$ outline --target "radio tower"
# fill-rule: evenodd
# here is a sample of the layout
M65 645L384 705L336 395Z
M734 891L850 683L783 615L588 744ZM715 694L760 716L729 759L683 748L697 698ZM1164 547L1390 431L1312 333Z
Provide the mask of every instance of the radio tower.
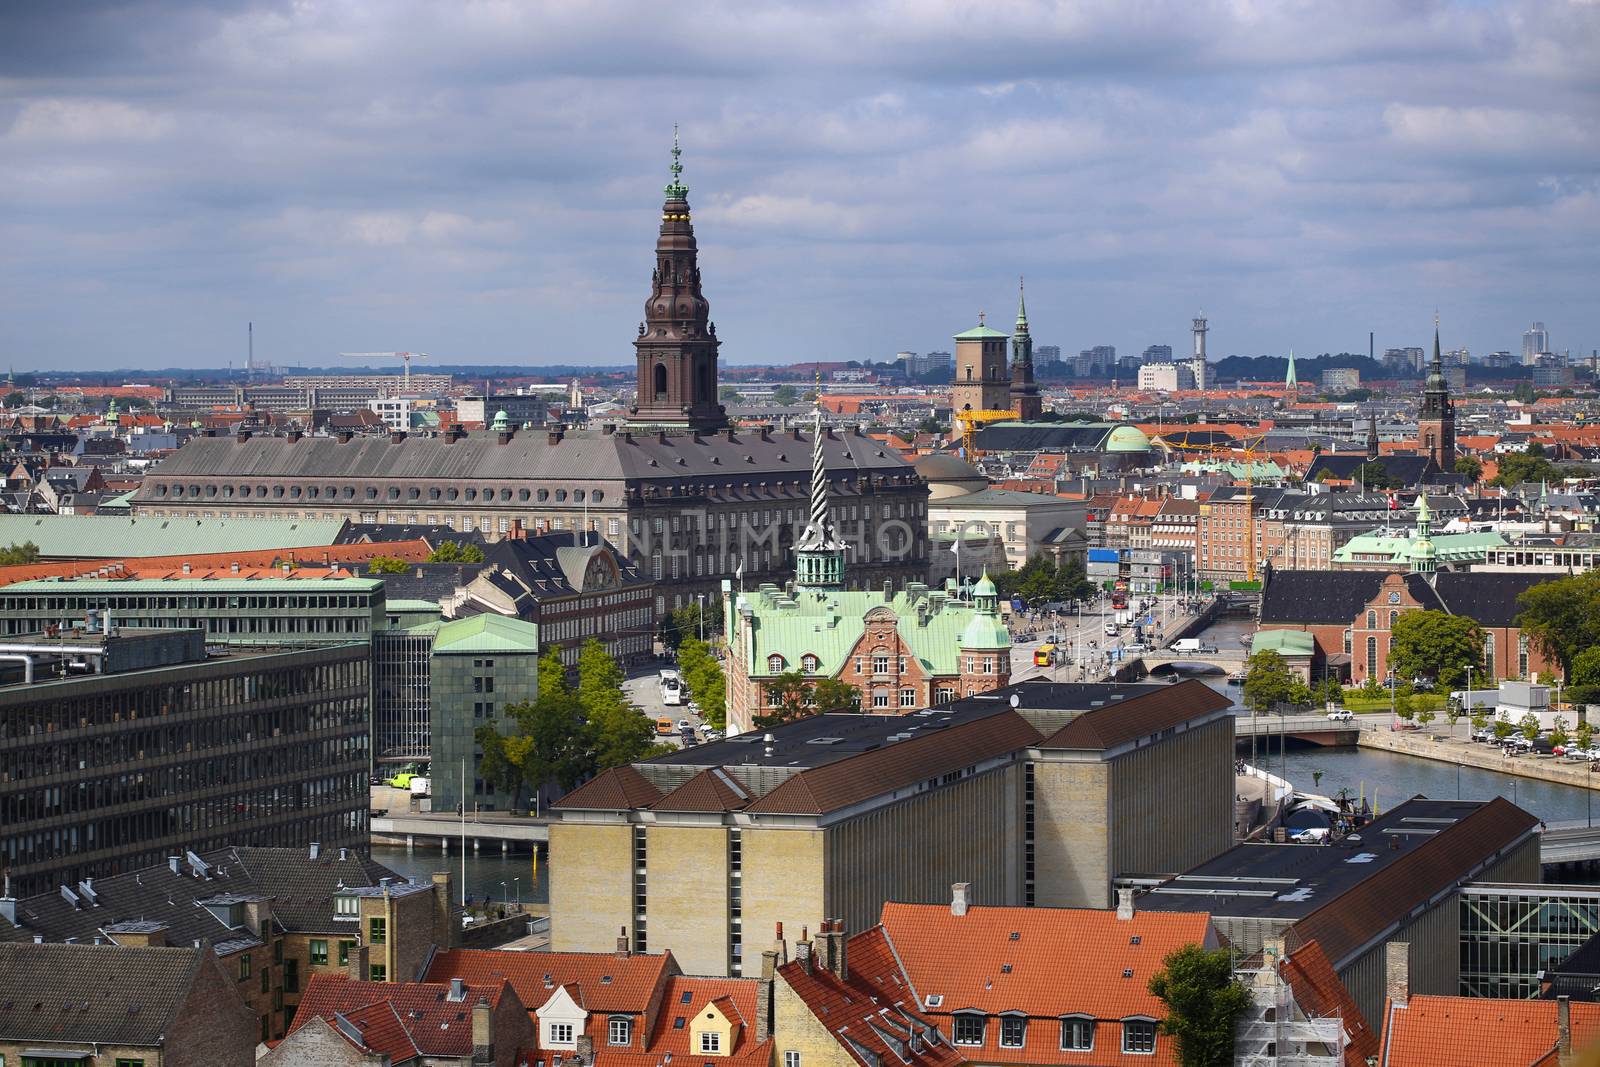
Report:
M1209 378L1206 351L1206 335L1208 331L1207 321L1202 312L1200 317L1192 319L1193 347L1193 355L1191 365L1196 389L1203 392L1209 387Z

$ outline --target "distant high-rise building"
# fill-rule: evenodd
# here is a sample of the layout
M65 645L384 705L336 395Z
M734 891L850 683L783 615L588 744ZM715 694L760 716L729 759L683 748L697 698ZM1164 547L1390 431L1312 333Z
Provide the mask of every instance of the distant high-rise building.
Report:
M1498 350L1487 355L1482 359L1483 367L1501 369L1512 366L1514 361L1511 352L1504 350Z
M1035 363L1061 363L1061 350L1059 345L1042 345L1035 348Z
M1075 370L1078 377L1099 377L1108 376L1116 367L1116 351L1115 346L1100 345L1092 348L1081 350L1077 358Z
M1150 345L1142 352L1142 362L1146 364L1157 363L1171 363L1173 358L1171 345Z
M1469 349L1464 347L1459 349L1445 351L1442 356L1443 365L1447 367L1464 367L1469 365L1471 361Z
M1548 333L1543 322L1534 322L1528 330L1522 334L1522 363L1526 366L1531 366L1535 364L1537 356L1550 350Z
M1385 369L1391 373L1402 375L1409 375L1415 372L1417 368L1413 352L1420 351L1406 348L1390 348L1385 351L1381 361Z
M931 351L920 357L916 365L918 369L914 373L920 376L936 373L940 375L949 375L952 363L951 353L944 351Z
M1143 390L1170 392L1193 389L1195 384L1191 366L1182 364L1168 363L1147 363L1140 367L1138 373L1138 387Z
M1206 337L1208 330L1208 321L1203 315L1192 320L1193 349L1191 368L1197 390L1204 391L1210 387L1211 383L1206 354Z

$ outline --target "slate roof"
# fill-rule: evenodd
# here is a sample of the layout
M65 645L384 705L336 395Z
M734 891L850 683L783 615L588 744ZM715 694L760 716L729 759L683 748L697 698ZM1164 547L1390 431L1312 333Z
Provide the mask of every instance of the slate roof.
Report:
M596 555L607 555L618 565L620 581L624 587L649 582L629 559L608 542L591 534L580 545L577 531L557 532L517 539L504 539L486 547L486 562L497 569L488 579L515 601L525 599L538 600L576 595L581 592L587 566Z
M988 425L978 430L976 437L979 447L987 451L1037 452L1042 451L1084 453L1103 451L1109 434L1121 423L1056 423L1002 422Z
M476 531L462 531L446 525L432 524L349 523L335 543L344 544L373 543L422 539L434 548L446 541L462 544L471 543L483 547L485 543L483 533Z
M1387 1004L1379 1067L1528 1067L1549 1062L1557 1044L1557 1003L1547 1000L1495 999L1413 994L1405 1005ZM1600 1003L1571 1002L1570 1019L1574 1052L1591 1051L1600 1038Z
M1516 625L1516 618L1519 613L1518 598L1526 590L1561 576L1548 574L1483 571L1443 572L1436 574L1434 588L1452 614L1469 616L1485 627L1507 627Z
M188 995L200 968L212 956L209 947L130 948L81 944L27 943L0 943L0 1044L52 1044L64 1042L143 1047L159 1046L176 1013Z
M426 601L434 608L461 588L469 584L490 566L486 563L420 563L413 563L402 573L372 573L368 563L354 564L349 569L360 576L378 579L384 583L387 606L393 611L397 602L405 600ZM417 544L423 542L413 541L405 544Z
M1325 470L1335 477L1353 480L1358 469L1368 462L1376 462L1382 465L1389 476L1404 486L1411 487L1429 480L1440 472L1429 454L1412 455L1392 454L1382 456L1377 460L1371 460L1364 454L1320 454L1306 473L1306 481L1315 481L1318 474Z
M958 1067L968 1059L948 1044L921 1010L914 991L910 988L881 925L849 938L845 980L815 962L810 972L797 960L781 966L778 972L819 1023L860 1067L882 1067L886 1064L908 1064L912 1067Z
M1348 625L1377 593L1389 572L1374 570L1281 570L1273 568L1265 572L1266 580L1261 596L1259 621L1263 625L1274 623Z
M1231 707L1232 701L1199 680L1189 679L1145 694L1084 712L1042 742L1038 747L1049 749L1105 750L1158 734L1162 731L1197 719L1214 717Z
M372 1025L384 1025L380 1005L390 1004L413 1044L426 1056L470 1057L473 1049L471 1018L473 1006L484 996L493 1008L510 989L505 982L468 983L464 1000L449 1000L450 983L385 983L353 980L342 974L313 973L294 1015L291 1033L317 1021L355 1013ZM400 1044L393 1034L374 1038L389 1046Z
M344 525L344 520L136 518L107 515L0 515L0 544L35 542L44 558L102 558L111 550L119 557L166 556L180 554L324 547L335 543Z
M494 433L473 433L453 442L443 436L409 436L395 444L388 436L357 437L342 443L333 437L307 437L295 442L284 436L254 436L240 443L234 436L195 438L152 469L139 499L152 502L150 484L181 478L332 478L451 481L604 480L676 481L688 477L741 482L766 471L800 479L802 489L810 484L811 436L798 430L766 433L737 430L713 435L570 431L554 446L545 432L520 432L503 445ZM911 474L910 466L896 453L863 436L833 432L823 445L826 468L836 477L861 470L887 474Z
M1369 1057L1377 1055L1379 1047L1378 1034L1370 1026L1318 943L1313 939L1284 959L1280 967L1280 975L1290 985L1298 1005L1311 1018L1339 1017L1348 1042L1344 1052L1345 1067L1366 1067Z
M374 887L385 876L403 884L404 879L352 849L342 861L336 849L323 849L318 860L310 860L305 849L236 847L208 851L200 857L208 866L208 878L196 878L187 862L180 862L181 874L173 874L167 865L94 879L96 906L75 908L56 890L18 900L16 929L0 918L0 939L43 935L49 943L72 937L87 942L109 925L132 920L163 923L168 944L188 944L204 938L216 944L251 936L246 928L230 928L197 902L222 894L247 894L271 897L274 919L283 929L310 932L333 932L353 926L333 920L332 894L337 886Z

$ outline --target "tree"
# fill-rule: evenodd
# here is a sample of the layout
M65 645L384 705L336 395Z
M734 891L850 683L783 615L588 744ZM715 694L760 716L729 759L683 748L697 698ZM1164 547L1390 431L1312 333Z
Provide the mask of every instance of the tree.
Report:
M1185 1067L1229 1067L1233 1062L1236 1020L1252 1004L1250 993L1234 975L1232 959L1227 949L1208 950L1190 943L1166 955L1161 970L1151 977L1147 989L1168 1007L1159 1029L1175 1039L1179 1063Z
M596 770L590 726L585 719L580 701L569 692L541 693L532 701L508 705L504 711L515 723L514 733L503 736L493 724L483 724L474 733L483 756L480 773L503 791L512 792L524 787L533 791L552 781L568 792Z
M798 391L793 385L785 384L777 387L773 394L773 401L779 405L792 405L798 400Z
M916 425L916 431L937 436L942 435L949 431L950 426L931 414Z
M1488 714L1483 710L1474 708L1471 714L1469 721L1471 728L1475 731L1480 731L1484 729L1488 726L1489 718Z
M1562 471L1543 456L1525 452L1520 454L1509 454L1499 458L1497 475L1488 483L1493 486L1512 488L1526 482L1541 482L1561 479Z
M623 672L598 638L590 638L580 647L578 697L590 728L595 768L601 770L634 762L645 757L654 749L653 724L628 701L622 689Z
M1405 611L1392 623L1389 665L1399 679L1426 678L1452 689L1464 680L1466 666L1482 671L1484 640L1482 628L1470 617L1438 611Z
M1246 676L1243 688L1244 702L1256 715L1271 711L1276 704L1291 702L1296 680L1277 651L1267 649L1249 656Z
M1423 704L1416 712L1415 716L1417 724L1425 728L1438 717L1430 704Z
M1576 660L1580 653L1600 645L1600 571L1589 571L1581 574L1560 578L1531 587L1520 595L1517 624L1533 645L1547 657L1558 662L1563 675L1576 683Z
M1524 738L1531 742L1538 737L1540 730L1539 722L1537 716L1531 711L1523 716L1517 724L1517 728Z
M1358 466L1352 478L1367 489L1396 489L1402 487L1401 482L1390 474L1384 464L1377 460L1370 460Z
M1509 720L1497 718L1493 725L1492 731L1496 739L1502 741L1509 737L1515 728Z
M539 694L551 694L565 697L574 696L567 680L567 671L558 648L551 646L539 657L537 669L537 690Z
M1536 402L1537 394L1533 385L1529 382L1520 382L1514 387L1512 397L1523 404L1532 404Z
M1568 732L1571 722L1564 716L1558 715L1553 718L1550 738L1553 746L1565 746L1571 737Z
M1594 735L1594 727L1587 720L1579 721L1576 731L1576 739L1579 747L1586 750L1591 749Z
M668 613L662 624L662 642L668 649L679 649L684 641L690 638L698 638L701 632L701 610L699 601L693 601ZM704 633L708 639L715 639L723 627L723 606L720 598L707 599L704 617Z
M40 560L40 553L37 545L33 542L29 541L19 544L15 543L0 549L0 566L6 566L35 563Z
M735 387L731 386L724 386L719 389L719 401L725 404L734 403L741 403L744 399Z
M376 556L368 561L368 574L405 574L409 572L410 566L407 562L393 556Z
M1402 693L1397 690L1393 698L1393 705L1395 713L1400 719L1408 723L1412 721L1415 715L1415 710L1412 696L1408 693Z
M1463 711L1459 704L1452 700L1446 702L1445 713L1450 729L1452 736L1456 726L1462 717Z
M700 710L701 719L714 728L724 728L726 721L726 680L721 664L711 652L708 645L694 637L686 636L678 648L678 662L683 678Z
M1337 705L1342 704L1345 696L1343 687L1338 677L1330 674L1325 676L1321 686L1320 698L1323 702Z
M444 541L434 548L428 557L427 562L434 563L484 563L485 557L482 549L478 544Z
M1288 696L1288 703L1303 707L1310 704L1312 699L1312 693L1310 687L1296 676L1291 683Z
M837 713L846 712L853 713L861 711L861 692L856 686L835 678L824 678L817 681L813 689L813 702L818 713Z
M1482 479L1483 464L1476 456L1462 455L1457 457L1453 466L1454 472L1468 477L1470 483L1475 483Z
M755 725L764 728L807 715L834 712L860 712L860 691L853 685L834 678L813 678L797 670L782 673L765 684L769 703L776 705L776 709L767 715L755 717Z
M1577 654L1573 661L1569 677L1569 683L1566 693L1573 702L1587 705L1600 703L1600 646L1585 649Z
M3 403L6 408L14 408L26 405L27 401L27 395L20 391L13 391L5 395Z

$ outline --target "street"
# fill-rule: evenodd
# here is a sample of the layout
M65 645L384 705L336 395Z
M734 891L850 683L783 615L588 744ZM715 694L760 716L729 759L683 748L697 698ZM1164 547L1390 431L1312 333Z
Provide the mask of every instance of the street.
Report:
M643 712L653 724L661 718L669 718L675 726L671 735L656 733L657 742L683 747L682 732L676 728L680 720L687 719L693 727L698 740L704 740L704 723L686 702L679 706L668 706L664 704L659 683L659 671L669 666L665 663L657 663L634 674L624 681L623 690L629 701ZM693 694L689 694L688 700L693 700Z
M1103 597L1078 615L1041 617L1036 620L1013 614L1010 623L1012 638L1012 682L1043 678L1055 681L1093 681L1104 677L1124 646L1134 643L1134 626L1124 625L1113 638L1103 632L1114 616L1108 597ZM1152 600L1154 605L1137 617L1154 620L1144 627L1144 643L1158 647L1192 615L1181 608L1187 598L1179 594L1129 594L1130 605L1135 607L1143 600ZM1033 662L1036 649L1048 641L1058 646L1058 666L1041 668Z

